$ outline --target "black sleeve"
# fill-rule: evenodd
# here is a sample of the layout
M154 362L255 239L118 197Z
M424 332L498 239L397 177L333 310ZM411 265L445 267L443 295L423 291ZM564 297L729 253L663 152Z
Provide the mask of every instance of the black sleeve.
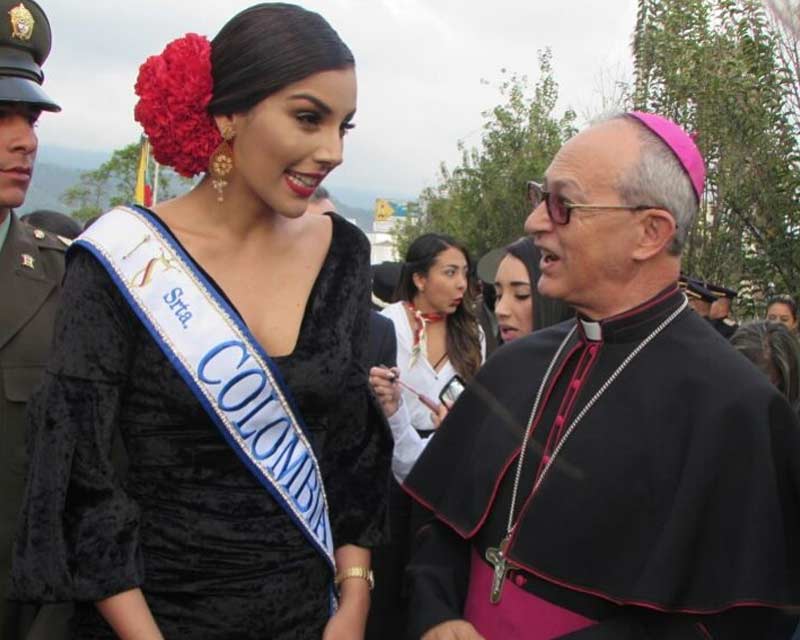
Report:
M374 311L370 311L369 322L369 334L367 363L367 367L380 366L392 367L396 366L397 352L397 348L396 337L393 323L388 319Z
M369 246L365 236L356 230L348 230L353 234L347 241L353 244L348 254L349 263L342 265L342 276L338 281L338 297L347 301L350 312L339 317L336 339L349 343L352 348L346 378L342 383L340 400L335 408L330 439L320 462L326 486L334 543L337 547L347 544L372 547L385 543L388 538L387 515L392 439L388 425L369 388L366 361L370 306Z
M397 364L397 341L393 323L390 321L385 325L381 346L382 359L383 363L390 367L395 367Z
M90 254L77 250L69 265L54 334L54 346L43 383L29 405L29 472L13 560L11 597L18 600L48 602L74 600L95 601L143 584L144 568L139 546L139 507L125 492L112 462L112 448L127 377L135 345L135 319L106 272Z
M416 536L413 557L407 568L407 577L410 590L408 637L417 640L431 628L443 622L462 618L468 588L470 542L463 539L441 522L433 520L420 528Z

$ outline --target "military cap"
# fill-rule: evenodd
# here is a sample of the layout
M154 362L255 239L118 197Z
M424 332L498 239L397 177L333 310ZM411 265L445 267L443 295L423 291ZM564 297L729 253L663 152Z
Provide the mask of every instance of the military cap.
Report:
M689 278L687 281L685 291L686 295L690 298L701 300L710 303L714 302L716 298L712 292L700 281Z
M732 300L739 294L735 290L719 285L709 283L705 283L705 287L717 298L727 298Z
M42 66L49 54L51 46L51 34L50 25L46 15L40 6L32 0L0 0L0 102L15 102L33 105L42 110L51 111L60 111L60 107L48 97L41 87L44 77Z
M372 265L372 287L373 295L383 302L386 303L392 302L395 291L400 281L402 273L402 263L396 262L386 261L376 265Z

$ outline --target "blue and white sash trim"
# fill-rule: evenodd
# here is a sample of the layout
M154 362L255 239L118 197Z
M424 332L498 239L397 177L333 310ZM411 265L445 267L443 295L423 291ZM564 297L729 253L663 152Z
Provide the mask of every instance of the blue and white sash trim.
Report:
M312 449L304 424L276 367L242 321L155 217L140 209L118 207L104 215L72 244L90 251L106 269L136 314L248 469L274 497L329 565L335 576L334 550L326 496L319 464Z

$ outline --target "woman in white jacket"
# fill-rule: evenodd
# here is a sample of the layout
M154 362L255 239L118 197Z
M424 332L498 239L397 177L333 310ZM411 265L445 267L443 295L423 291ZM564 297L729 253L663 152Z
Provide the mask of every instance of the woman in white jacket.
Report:
M436 426L433 417L441 390L457 375L466 381L481 367L485 354L484 338L474 315L469 283L470 262L467 250L453 238L437 234L426 234L416 239L408 249L397 293L399 301L385 308L381 313L393 321L397 339L397 368L374 367L370 373L370 380L391 426L395 443L392 469L398 481L402 482L419 456Z

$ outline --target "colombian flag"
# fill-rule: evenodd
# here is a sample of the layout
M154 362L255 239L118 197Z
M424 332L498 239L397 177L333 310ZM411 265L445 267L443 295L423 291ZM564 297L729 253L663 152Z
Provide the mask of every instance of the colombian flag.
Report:
M137 179L135 187L134 199L135 203L148 207L153 206L153 191L154 183L153 176L156 163L154 159L151 160L151 151L150 144L146 137L142 136L140 158L137 173Z

